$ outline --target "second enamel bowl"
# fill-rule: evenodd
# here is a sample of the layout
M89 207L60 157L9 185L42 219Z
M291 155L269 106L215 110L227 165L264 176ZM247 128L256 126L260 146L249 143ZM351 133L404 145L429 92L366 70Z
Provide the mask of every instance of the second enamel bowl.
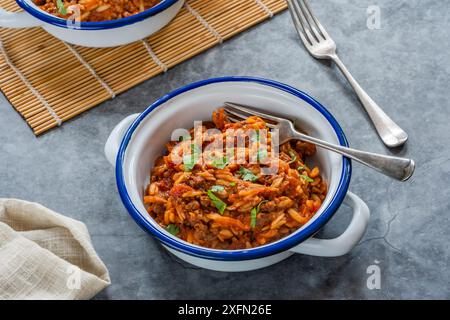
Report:
M16 0L17 4L25 11L21 12L8 12L0 7L0 27L11 28L20 28L41 27L55 37L61 40L72 44L89 47L112 47L127 44L147 37L159 30L170 22L176 15L183 6L184 0L163 0L155 6L134 15L124 18L113 20L94 22L81 22L79 23L54 16L42 10L34 4L32 0Z

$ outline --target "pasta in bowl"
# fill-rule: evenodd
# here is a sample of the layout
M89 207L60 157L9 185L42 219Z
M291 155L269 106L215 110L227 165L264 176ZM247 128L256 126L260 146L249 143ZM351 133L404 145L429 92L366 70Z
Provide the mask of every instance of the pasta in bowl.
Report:
M281 170L272 175L266 169L273 167L266 163L229 162L234 157L228 152L234 149L236 156L241 155L246 159L248 144L234 148L210 148L197 141L199 134L195 134L196 128L200 133L209 128L207 137L219 141L225 127L251 127L260 131L264 124L260 119L252 118L243 123L233 123L219 112L212 117L213 121L197 125L197 121L209 121L213 113L228 101L257 107L263 112L272 113L295 120L295 124L313 136L336 144L347 145L344 133L335 119L322 105L304 93L292 87L270 80L247 77L225 77L205 80L185 86L163 96L140 114L131 115L120 122L112 131L105 145L105 156L114 167L118 191L123 204L134 221L172 253L186 262L212 270L237 272L258 269L274 264L296 253L327 257L345 255L359 242L368 224L369 210L363 201L348 190L351 174L351 162L347 158L307 144L298 145L294 142L279 147L278 153L272 149L276 135L259 134L260 142L266 137L268 158L263 152L256 152L256 158L275 159ZM314 235L324 227L343 203L352 208L352 219L343 233L334 239L320 239ZM183 218L178 216L177 206L181 206ZM281 182L275 181L277 175L284 177ZM199 153L207 160L201 163ZM248 140L257 140L249 133Z
M149 9L161 2L161 0L68 0L32 0L40 9L58 17L66 19L77 12L79 16L77 17L79 21L101 21L125 18L139 13Z
M307 223L319 209L326 195L327 185L321 176L317 165L310 169L305 162L307 158L317 153L314 145L300 141L293 141L282 144L276 157L271 157L272 153L269 145L261 143L262 132L267 133L269 142L271 137L265 122L257 117L250 117L244 121L233 123L227 118L223 109L213 112L212 121L200 126L200 144L196 143L194 128L179 141L172 141L167 144L168 154L157 159L151 174L150 183L145 193L144 201L151 216L164 228L174 235L192 244L219 249L248 249L272 242L290 234ZM233 145L225 151L226 140L232 134L235 141L242 140L241 146ZM275 169L263 174L262 167ZM218 143L220 147L213 150L209 147ZM177 156L181 156L182 161L176 161ZM251 164L252 154L256 160ZM242 153L242 161L237 160Z
M23 12L8 12L0 7L0 27L9 28L22 28L41 27L56 38L71 44L96 48L120 46L144 39L167 25L177 14L184 4L184 0L16 0L17 4L22 8Z

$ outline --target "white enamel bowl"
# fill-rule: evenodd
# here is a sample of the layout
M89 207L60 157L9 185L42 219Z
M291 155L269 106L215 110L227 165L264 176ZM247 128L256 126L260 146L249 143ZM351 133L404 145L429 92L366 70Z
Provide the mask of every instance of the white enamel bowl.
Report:
M351 162L346 158L319 148L313 162L318 165L329 186L328 194L322 206L313 218L304 226L292 234L275 242L260 247L243 250L216 250L190 244L172 235L158 225L148 214L143 203L144 190L149 180L149 174L155 159L163 153L165 143L170 140L172 130L180 128L191 128L195 120L209 120L213 111L228 101L249 105L297 120L297 125L316 137L335 143L347 145L345 136L337 122L327 110L312 98L300 91L288 86L268 80L244 77L228 77L207 80L192 84L165 95L140 114L131 115L118 124L112 132L105 146L105 154L110 163L115 166L118 189L122 200L129 213L138 224L162 243L171 253L192 264L203 268L221 271L247 271L272 265L296 253L332 257L346 254L359 242L367 226L369 218L369 210L363 201L354 194L347 192L351 175ZM315 238L314 234L331 218L343 201L353 208L353 217L346 230L338 238L326 240Z
M16 0L17 4L25 11L21 12L8 12L0 7L0 27L11 28L20 28L41 27L49 33L61 40L72 44L89 47L110 47L122 45L146 38L168 24L176 15L183 5L184 0L163 0L157 5L140 13L124 18L115 20L96 22L82 22L78 24L71 23L70 21L53 16L40 9L34 4L32 0Z

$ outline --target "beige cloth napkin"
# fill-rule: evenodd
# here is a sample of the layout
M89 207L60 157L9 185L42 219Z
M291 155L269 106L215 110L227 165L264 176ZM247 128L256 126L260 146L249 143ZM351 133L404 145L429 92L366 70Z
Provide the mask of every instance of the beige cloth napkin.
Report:
M89 299L111 283L107 268L97 255L92 245L87 228L83 223L61 215L38 204L14 199L0 199L0 300L7 299Z

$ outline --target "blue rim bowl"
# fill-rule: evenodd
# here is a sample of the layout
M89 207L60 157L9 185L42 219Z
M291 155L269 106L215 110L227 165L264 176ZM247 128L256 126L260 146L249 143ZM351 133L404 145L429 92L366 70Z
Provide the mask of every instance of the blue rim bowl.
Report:
M179 0L163 0L155 6L144 11L128 17L119 19L96 22L80 22L80 27L76 30L97 30L117 28L138 22L161 12L168 8L177 2ZM67 24L67 20L48 14L41 10L33 6L25 0L16 0L16 3L24 10L36 18L52 25L65 28L68 28Z
M134 205L126 189L122 166L127 148L135 130L143 120L154 110L166 102L183 93L210 84L222 82L251 82L272 87L286 92L303 100L316 109L327 119L332 126L342 146L348 146L348 142L342 129L336 120L324 106L305 93L292 87L272 80L250 77L219 77L193 83L168 93L148 107L131 125L126 132L120 145L116 160L116 181L121 200L129 213L139 226L154 236L166 246L192 256L213 260L230 261L237 261L261 258L285 251L299 244L312 236L323 227L334 214L340 206L348 190L351 177L351 161L343 156L343 163L341 177L336 192L328 205L317 219L300 232L294 233L273 243L270 243L260 247L238 250L220 250L194 246L174 236L170 236L151 224Z

